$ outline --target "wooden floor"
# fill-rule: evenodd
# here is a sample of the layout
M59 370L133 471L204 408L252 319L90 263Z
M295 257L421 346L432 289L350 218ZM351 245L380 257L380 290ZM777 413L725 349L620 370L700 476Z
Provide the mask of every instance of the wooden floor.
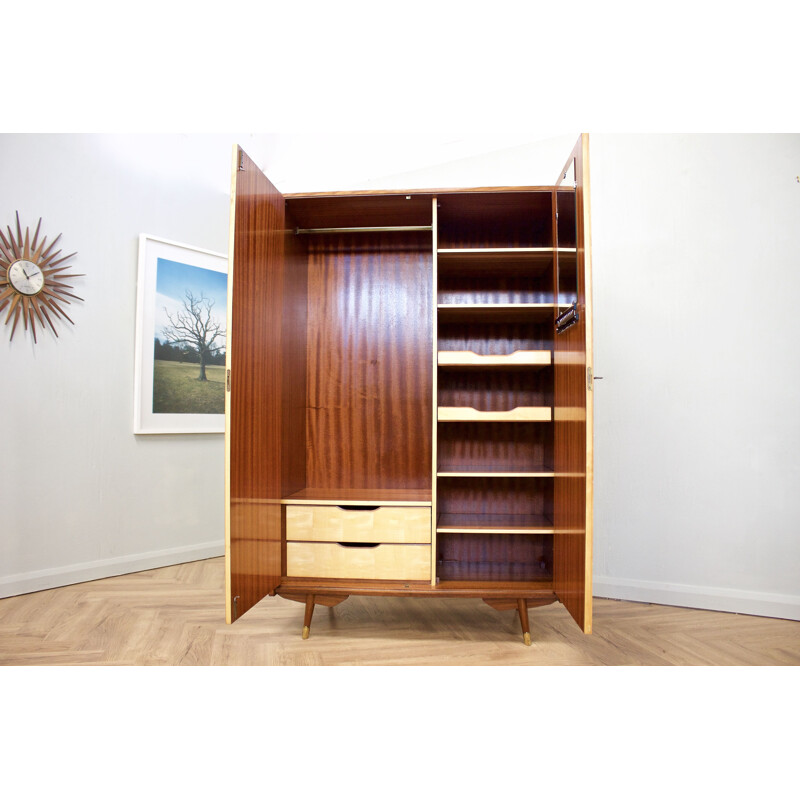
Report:
M224 624L224 559L218 558L127 575L0 600L0 665L619 665L800 665L800 622L601 599L594 600L594 634L584 636L560 604L531 610L532 647L523 646L516 611L497 612L479 600L352 597L335 608L316 607L309 640L302 640L303 605L280 598L266 598L233 625Z

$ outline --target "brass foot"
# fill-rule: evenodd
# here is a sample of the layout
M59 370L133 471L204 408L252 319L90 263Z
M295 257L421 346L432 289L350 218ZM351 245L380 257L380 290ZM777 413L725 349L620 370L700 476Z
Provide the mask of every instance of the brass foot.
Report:
M309 633L310 631L309 626L304 626L302 632L302 639L305 639L304 640L309 638Z
M525 632L523 637L523 641L525 646L531 646L531 637L529 632Z

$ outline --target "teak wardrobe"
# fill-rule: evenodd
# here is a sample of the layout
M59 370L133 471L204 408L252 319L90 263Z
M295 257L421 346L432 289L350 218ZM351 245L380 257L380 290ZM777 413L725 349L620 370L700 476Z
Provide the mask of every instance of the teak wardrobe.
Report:
M588 137L583 134L553 186L281 195L242 150L234 147L229 275L226 417L226 613L231 623L269 594L304 603L303 639L308 637L315 604L333 606L353 595L477 598L495 608L518 611L524 643L530 644L528 609L560 600L584 632L591 632L592 513L592 381Z

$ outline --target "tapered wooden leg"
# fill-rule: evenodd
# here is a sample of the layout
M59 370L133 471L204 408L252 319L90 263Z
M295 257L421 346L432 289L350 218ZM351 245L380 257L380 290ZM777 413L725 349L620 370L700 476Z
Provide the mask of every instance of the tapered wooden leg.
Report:
M517 606L521 625L523 634L523 641L526 646L531 646L531 639L529 626L528 609L526 600L520 598L517 602Z
M302 639L308 639L310 631L310 626L315 604L315 599L314 595L310 594L306 596L305 614L304 619L304 625L302 633Z

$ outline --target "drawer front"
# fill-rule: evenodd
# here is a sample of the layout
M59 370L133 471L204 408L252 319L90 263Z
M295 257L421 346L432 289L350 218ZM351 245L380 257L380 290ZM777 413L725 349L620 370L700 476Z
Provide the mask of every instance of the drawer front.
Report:
M431 507L395 507L387 506L375 508L346 509L336 506L290 505L286 507L286 541L298 541L362 543L431 543Z
M375 546L350 546L325 542L286 542L287 577L331 578L375 580L430 580L431 545L380 544Z

